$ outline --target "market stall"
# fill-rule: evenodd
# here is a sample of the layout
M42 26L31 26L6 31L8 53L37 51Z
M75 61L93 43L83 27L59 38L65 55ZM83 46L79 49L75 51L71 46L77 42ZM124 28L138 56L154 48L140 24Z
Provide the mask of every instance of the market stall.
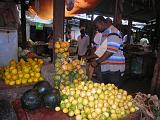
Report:
M9 100L17 115L18 119L23 120L29 120L33 119L38 120L49 120L53 119L60 120L122 120L156 119L159 119L160 104L157 96L148 95L140 93L134 94L130 94L125 90L119 88L113 84L96 83L89 79L86 73L86 68L87 64L84 59L80 60L76 58L71 57L69 53L70 43L63 40L64 32L63 26L64 18L64 9L65 5L63 0L54 0L54 18L55 20L53 26L55 31L54 34L55 41L53 44L53 56L54 60L52 65L42 59L37 55L27 50L26 58L24 59L22 58L16 61L16 59L10 59L8 63L3 67L0 68L0 76L3 80L0 81L0 99L5 99ZM150 52L134 52L130 52L131 60L129 60L132 65L129 69L130 73L140 74L144 75L146 68L147 63L144 62ZM0 118L6 117L6 114L0 114ZM1 105L0 108L6 113L5 109L3 110L3 105ZM138 68L134 65L139 64ZM63 8L61 9L57 8L60 6Z

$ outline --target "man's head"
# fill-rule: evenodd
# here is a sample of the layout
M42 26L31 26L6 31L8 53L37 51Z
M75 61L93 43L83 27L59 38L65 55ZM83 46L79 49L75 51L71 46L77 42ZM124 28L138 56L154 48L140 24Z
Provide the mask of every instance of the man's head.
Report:
M106 19L102 16L98 16L94 21L95 24L97 29L98 29L99 32L103 32L105 29L109 28L112 24L112 20L110 18L106 18Z
M106 25L108 29L112 24L113 24L111 19L109 17L107 18L106 19Z
M95 18L97 19L94 20L94 23L96 27L99 32L103 32L106 28L106 21L104 17L103 16L99 16Z
M85 35L85 28L81 28L80 31L81 35Z

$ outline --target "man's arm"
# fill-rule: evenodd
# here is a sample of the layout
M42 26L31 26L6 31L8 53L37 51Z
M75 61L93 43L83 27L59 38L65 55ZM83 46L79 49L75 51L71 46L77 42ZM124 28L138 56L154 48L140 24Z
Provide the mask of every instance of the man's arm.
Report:
M108 58L113 55L113 53L106 51L99 59L91 63L92 66L95 67L99 64L104 61Z

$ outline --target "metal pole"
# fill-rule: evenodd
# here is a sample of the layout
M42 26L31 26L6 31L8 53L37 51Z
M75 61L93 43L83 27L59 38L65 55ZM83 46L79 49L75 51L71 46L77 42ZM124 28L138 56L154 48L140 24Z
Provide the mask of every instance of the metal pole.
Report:
M22 47L25 48L26 48L26 42L27 44L26 35L26 15L25 11L26 7L25 0L21 0L21 25L22 39Z

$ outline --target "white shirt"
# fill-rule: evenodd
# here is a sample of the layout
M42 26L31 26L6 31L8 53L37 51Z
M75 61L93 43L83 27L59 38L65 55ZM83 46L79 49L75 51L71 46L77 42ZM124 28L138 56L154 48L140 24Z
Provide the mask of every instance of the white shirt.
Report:
M143 38L141 39L140 40L140 45L144 46L148 46L146 45L149 44L149 42L147 38Z
M123 43L127 42L127 36L126 34L123 38ZM129 44L133 44L133 36L130 36L130 40Z
M85 35L82 39L80 34L77 39L78 39L78 55L81 56L85 55L87 51L87 48L89 44L89 36L87 35Z

